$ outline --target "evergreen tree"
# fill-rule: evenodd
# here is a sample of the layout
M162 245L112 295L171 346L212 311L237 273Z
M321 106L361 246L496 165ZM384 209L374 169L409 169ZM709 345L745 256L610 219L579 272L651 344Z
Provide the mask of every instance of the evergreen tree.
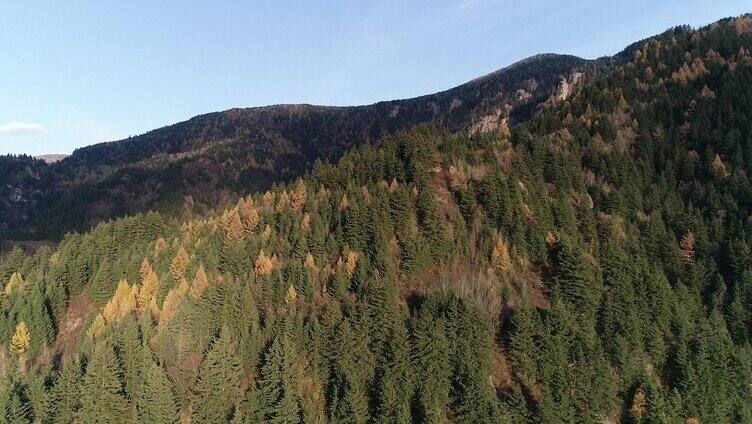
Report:
M195 391L196 395L193 408L193 418L196 422L209 423L220 423L227 422L231 411L231 406L237 399L239 393L240 375L240 364L236 352L236 342L232 340L228 327L223 327L218 338L214 342L211 348L207 353L199 370Z
M121 371L112 347L106 341L100 343L95 346L92 356L89 360L82 380L80 397L81 405L77 418L78 422L95 423L123 423L131 420L124 395L121 378Z
M66 358L61 371L52 389L51 397L53 422L63 424L67 424L74 423L81 407L81 382L82 374L81 363L78 356L70 358Z
M172 424L178 422L179 417L178 412L170 382L163 368L156 364L151 358L148 348L143 348L147 351L144 353L142 386L139 391L140 395L137 399L137 414L139 422L165 424Z

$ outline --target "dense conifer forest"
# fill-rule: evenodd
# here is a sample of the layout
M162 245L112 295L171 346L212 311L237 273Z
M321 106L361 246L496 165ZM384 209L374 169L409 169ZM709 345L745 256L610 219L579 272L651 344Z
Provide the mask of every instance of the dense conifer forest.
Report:
M305 177L236 199L227 209L181 218L146 212L100 224L89 232L67 234L56 249L44 247L29 255L16 248L0 261L0 281L4 282L0 315L0 421L12 423L521 423L752 423L752 185L752 18L746 15L697 29L679 27L628 48L621 63L613 63L560 102L543 102L530 120L485 133L453 132L428 124L397 132L345 153L336 164L320 162Z

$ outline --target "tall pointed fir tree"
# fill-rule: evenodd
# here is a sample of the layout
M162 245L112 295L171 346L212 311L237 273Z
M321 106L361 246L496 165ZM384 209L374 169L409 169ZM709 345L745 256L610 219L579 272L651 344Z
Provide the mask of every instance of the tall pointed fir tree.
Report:
M145 423L166 424L173 424L178 421L179 416L171 383L162 367L155 363L151 356L149 348L145 346L142 354L144 358L142 371L143 377L141 381L140 395L137 399L137 414L139 422Z
M231 407L236 400L239 394L240 375L241 365L236 353L237 345L231 336L230 332L227 327L223 327L218 338L214 342L200 367L195 389L196 395L193 406L193 421L210 424L227 422L231 411Z
M129 416L126 400L124 396L119 365L113 349L109 343L103 341L96 345L92 356L88 362L81 386L81 408L78 414L78 422L97 424L114 424L128 422L133 418Z

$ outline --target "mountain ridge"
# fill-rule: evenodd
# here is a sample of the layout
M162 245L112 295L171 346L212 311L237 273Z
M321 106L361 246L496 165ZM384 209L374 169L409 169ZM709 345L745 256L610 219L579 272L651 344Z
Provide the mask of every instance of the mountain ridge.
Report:
M91 231L67 234L59 245L28 254L18 248L0 258L0 281L6 282L0 301L0 420L21 423L41 422L362 423L752 423L752 180L752 17L746 16L692 32L670 33L639 45L625 62L572 90L562 101L543 102L529 120L489 133L450 132L426 122L345 151L336 163L320 161L304 177L250 193L201 215L179 217L148 212L100 223ZM165 170L163 184L170 185L181 155L156 157L113 179L119 185L144 173ZM207 165L227 144L217 140L196 155ZM42 162L23 156L24 167Z
M30 192L23 205L35 205L22 212L8 213L0 228L40 234L61 234L72 229L80 230L105 219L149 209L181 211L186 210L201 211L245 192L269 188L273 183L289 181L304 174L317 161L334 162L349 148L377 140L384 135L422 123L432 123L449 131L487 132L525 120L543 103L556 95L562 83L568 86L583 73L592 72L591 61L568 55L543 54L533 56L446 90L413 98L382 101L366 105L338 106L287 104L231 109L203 114L126 139L96 144L77 149L69 156L36 174L51 173L53 186L40 185ZM134 168L143 161L157 163L163 168L157 173ZM163 184L168 173L172 175L169 190ZM229 167L222 167L228 160L233 164Z

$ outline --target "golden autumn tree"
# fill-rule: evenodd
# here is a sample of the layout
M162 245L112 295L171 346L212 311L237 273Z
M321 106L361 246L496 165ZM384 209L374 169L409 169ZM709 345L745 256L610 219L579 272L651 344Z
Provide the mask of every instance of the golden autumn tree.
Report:
M31 341L31 337L27 326L25 322L21 320L16 327L15 332L11 339L10 348L11 352L19 356L20 356L28 351L30 346Z
M729 172L725 164L722 160L718 154L716 154L712 162L711 167L714 174L722 178L728 177Z
M638 388L635 393L633 399L632 405L630 409L631 413L638 419L639 419L644 415L647 410L647 405L645 392L640 388Z
M181 246L169 266L171 274L176 281L180 281L184 276L187 269L190 263L190 257L185 249Z
M167 244L166 240L162 237L158 237L160 238L155 242L154 250L154 254L155 258L159 257L159 256L163 251L167 249Z
M125 279L121 279L113 296L102 310L101 315L103 316L105 323L118 322L129 313L137 308L137 304L138 288L135 284L131 287Z
M287 206L290 205L290 197L286 190L283 189L280 195L276 205L275 211L280 212L284 211Z
M254 273L255 271L256 276L263 276L270 275L273 269L274 264L272 260L268 257L266 255L263 250L261 250L255 262Z
M142 280L138 292L137 305L139 309L144 309L151 301L155 296L158 290L159 283L159 279L156 273L145 258L142 267L143 272L141 275Z
M20 273L14 272L11 276L9 280L4 289L5 296L10 296L14 290L23 286L24 284L24 280Z
M262 197L263 203L264 201L264 205L267 209L271 209L273 208L276 197L276 196L275 192L271 191L266 191Z
M305 268L314 273L317 269L313 255L309 252L307 254L304 262Z
M511 136L511 132L507 123L507 119L503 119L499 125L498 130L500 135L503 139L508 140Z
M348 251L347 255L346 264L346 270L349 277L351 278L356 268L359 257L359 253L352 251Z
M230 213L225 222L224 226L226 239L231 242L237 242L243 239L245 235L244 227L237 209L233 209Z
M343 196L340 202L338 207L340 212L346 210L349 206L349 201L346 194L343 194Z
M261 235L261 237L262 241L266 242L270 239L271 233L271 227L267 224L264 229Z
M102 333L106 326L105 320L102 314L98 314L95 318L86 333L92 338L96 338Z
M546 243L549 248L549 249L553 249L555 247L558 240L554 232L549 230L546 235L545 238Z
M695 254L695 239L694 234L689 230L682 238L680 242L680 247L681 255L683 262L687 265L691 265L693 262Z
M295 211L302 209L306 202L307 198L307 189L305 184L302 179L298 181L290 197L291 208Z
M255 208L251 206L250 208L243 212L243 227L246 233L247 234L251 234L257 227L260 220L260 216L258 212Z
M161 311L159 324L163 325L171 321L180 303L189 290L189 284L184 278L178 287L171 289L167 294L163 302Z
M294 303L297 301L298 296L297 292L292 284L288 287L288 289L285 296L285 303L289 304Z
M203 264L200 264L195 276L193 283L190 289L191 296L195 299L199 299L202 295L206 289L208 285L208 278L204 268Z
M140 266L139 271L139 275L141 280L143 280L150 273L154 272L150 262L149 262L148 258L145 257Z
M507 243L503 239L498 239L495 244L491 254L492 264L494 269L499 273L503 275L507 274L511 271L512 267L512 263Z

